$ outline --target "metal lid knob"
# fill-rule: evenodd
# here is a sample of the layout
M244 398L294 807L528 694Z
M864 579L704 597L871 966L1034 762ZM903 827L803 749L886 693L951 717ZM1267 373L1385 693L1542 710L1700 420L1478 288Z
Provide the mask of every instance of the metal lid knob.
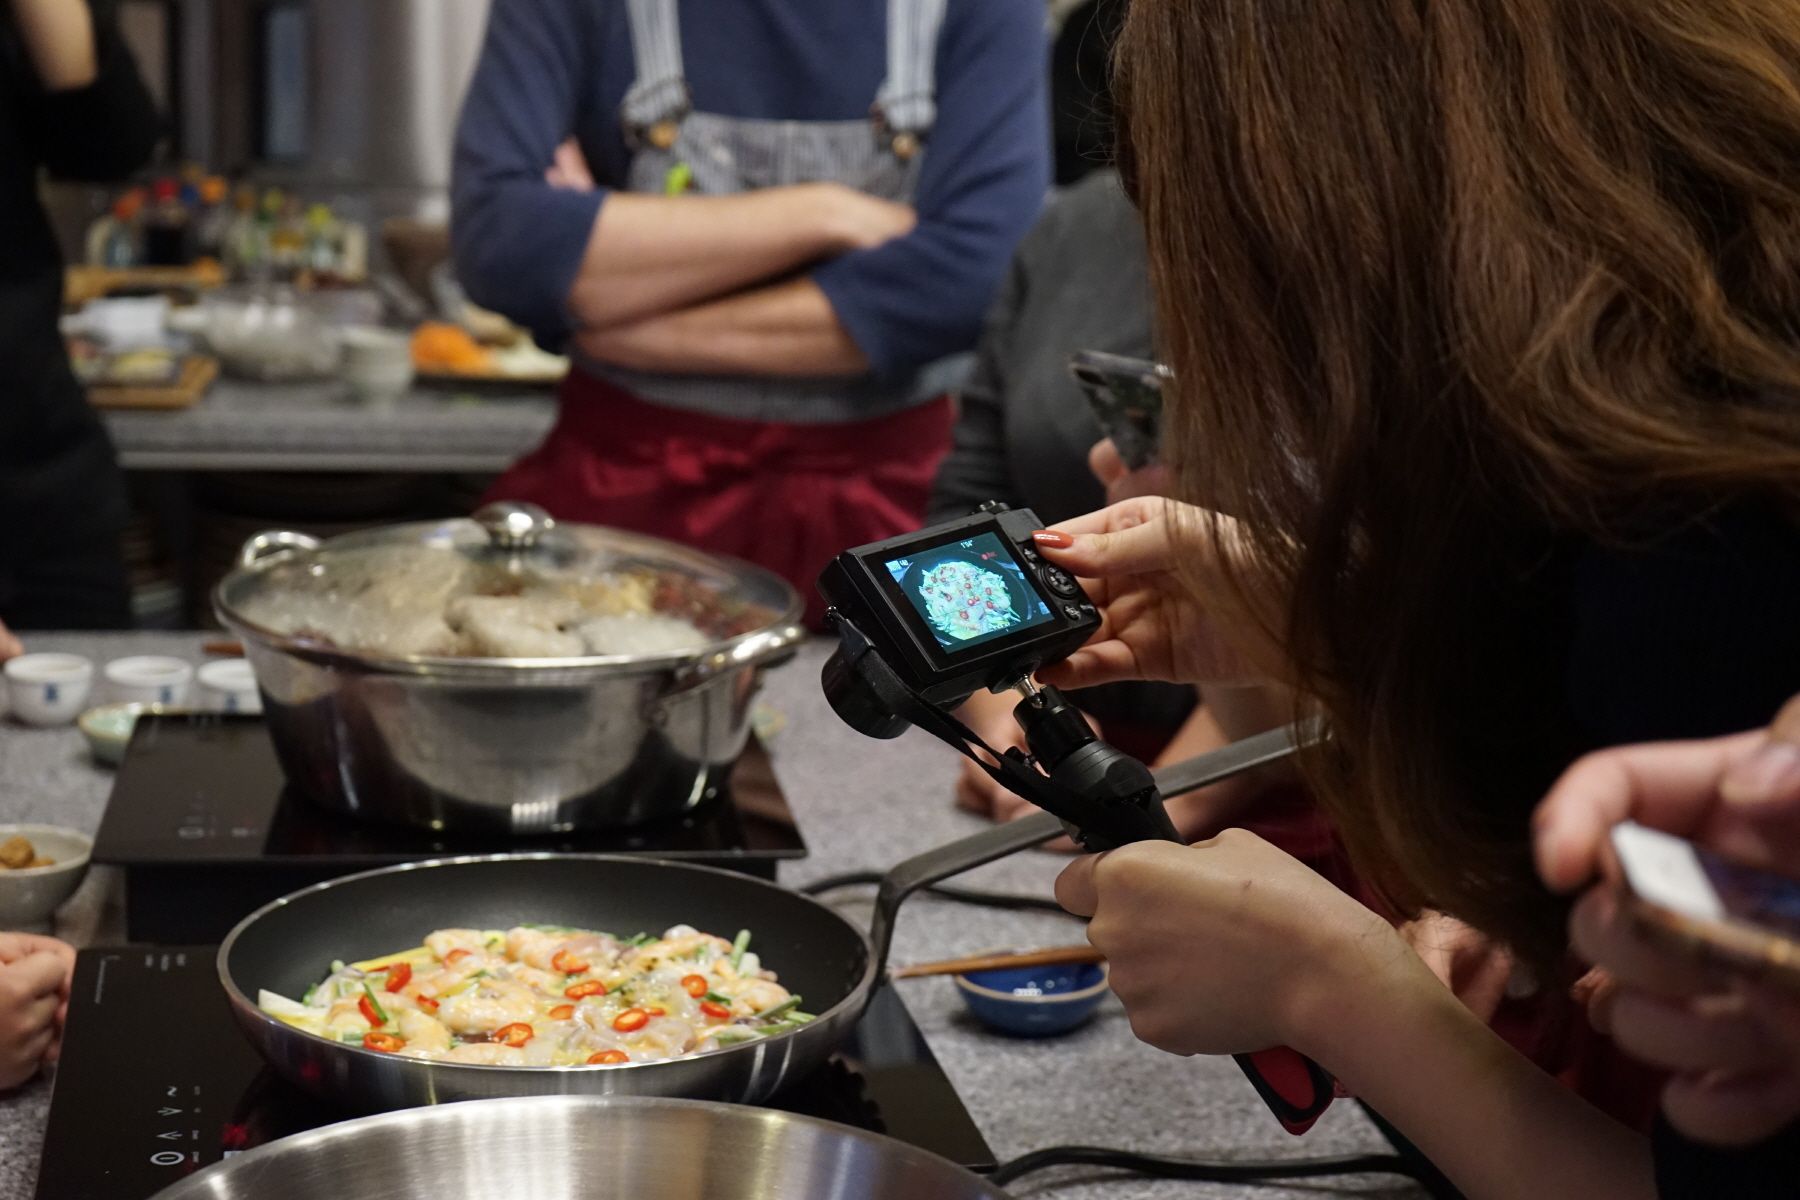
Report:
M473 514L473 518L484 530L495 547L511 551L525 550L534 547L544 535L555 528L556 522L545 510L533 504L502 501L485 506Z

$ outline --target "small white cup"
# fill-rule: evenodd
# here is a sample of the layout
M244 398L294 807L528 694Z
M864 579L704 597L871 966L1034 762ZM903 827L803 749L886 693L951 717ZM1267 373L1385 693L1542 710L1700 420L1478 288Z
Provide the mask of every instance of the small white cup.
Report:
M358 399L371 402L392 400L407 393L413 385L416 372L412 357L410 340L406 335L375 326L355 326L343 330L340 336L343 355L340 373Z
M116 660L106 666L104 673L112 701L119 703L138 703L177 707L185 703L188 690L194 675L194 668L183 660L161 656L133 656Z
M21 723L41 727L62 725L73 721L85 707L92 688L93 664L80 656L56 653L34 653L15 658L5 663L4 672L12 713Z
M253 670L248 661L240 658L210 661L200 666L197 676L200 687L202 707L208 711L224 713L259 714L262 710L261 698Z

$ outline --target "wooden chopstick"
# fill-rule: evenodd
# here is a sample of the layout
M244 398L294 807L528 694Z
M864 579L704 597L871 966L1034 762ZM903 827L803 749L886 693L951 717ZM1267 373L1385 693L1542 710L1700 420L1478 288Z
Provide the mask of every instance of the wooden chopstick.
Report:
M202 648L204 653L211 656L234 657L245 657L245 651L242 642L234 640L214 640L205 642Z
M890 976L897 979L965 973L975 971L1042 966L1096 963L1103 961L1103 955L1090 945L1074 945L1024 952L983 955L892 968Z

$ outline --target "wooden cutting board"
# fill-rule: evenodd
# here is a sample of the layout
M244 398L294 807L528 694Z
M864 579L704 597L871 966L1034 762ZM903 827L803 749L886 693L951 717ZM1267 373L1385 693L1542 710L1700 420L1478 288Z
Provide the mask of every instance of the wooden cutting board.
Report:
M222 286L227 280L217 263L203 262L187 267L147 267L119 269L82 265L69 266L65 272L65 306L76 310L91 300L102 298L121 290L154 292L168 290L205 290Z
M105 409L176 410L191 407L199 401L219 376L219 362L214 358L203 356L191 356L184 360L180 377L172 383L161 385L134 385L106 384L90 386L88 392L90 403L95 407Z

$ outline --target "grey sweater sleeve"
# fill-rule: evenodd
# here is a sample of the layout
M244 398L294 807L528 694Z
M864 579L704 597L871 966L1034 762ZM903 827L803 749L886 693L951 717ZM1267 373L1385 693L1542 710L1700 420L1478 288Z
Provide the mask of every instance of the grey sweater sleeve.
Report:
M1006 431L1007 368L1016 319L1027 288L1023 254L1019 255L1009 269L1006 280L990 308L977 352L977 363L969 381L958 397L958 416L953 435L953 447L937 472L927 518L933 523L962 516L987 500L999 500L1016 507L1025 503L1008 458Z

